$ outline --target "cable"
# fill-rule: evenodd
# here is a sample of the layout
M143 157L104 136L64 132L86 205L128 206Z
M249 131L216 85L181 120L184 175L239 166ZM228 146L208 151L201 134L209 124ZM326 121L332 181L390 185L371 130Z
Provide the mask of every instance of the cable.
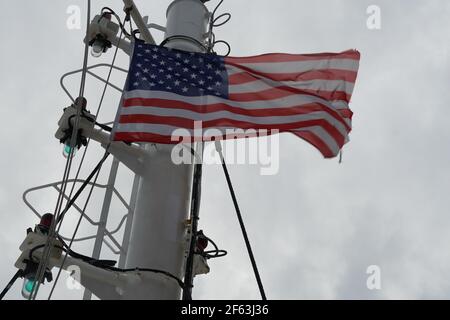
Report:
M35 300L42 280L44 276L47 263L50 257L50 247L51 240L54 236L56 229L56 219L54 219L50 227L49 234L44 251L43 259L40 261L37 272L37 285L33 287L29 299L31 300ZM77 110L77 115L70 142L70 146L74 146L77 134L82 106L82 98L84 94L86 80L89 48L89 44L86 40L84 51L83 68L79 93L79 104ZM58 217L61 211L62 203L64 199L65 189L66 189L72 163L74 148L71 148L66 163L62 181L63 181L61 190L60 190L55 210L55 217ZM87 0L87 17L86 38L88 38L90 27L91 5L91 0Z
M224 25L229 22L232 16L230 13L223 13L213 20L213 27L219 27ZM219 23L217 23L218 20L222 18L223 17L227 17L223 22Z
M135 268L123 269L112 267L106 267L102 268L105 269L118 272L127 272L140 271L156 273L163 274L177 281L178 285L183 289L185 288L185 285L183 281L174 275L169 272L163 270L148 268L141 268L137 267Z
M104 87L102 93L98 107L95 115L95 119L97 119L103 103L106 92L112 72L117 56L119 46L122 39L122 32L119 37L119 42L115 50L113 58ZM58 228L58 233L60 229L62 224L62 218L68 210L73 203L75 202L76 198L68 201L61 218L58 218L59 227ZM82 165L84 161L87 150L89 146L90 138L89 138L85 147L81 161L76 175L75 180L78 178ZM111 132L113 129L105 125L101 124L94 120L94 123L106 131ZM69 195L69 199L70 198L74 189L76 182L73 183L72 189ZM92 118L85 117L82 113L82 116L92 122ZM86 180L82 185L83 189L87 185ZM89 181L94 173L95 169L88 178ZM81 189L76 193L81 193L82 189Z
M105 11L108 13L112 14L116 19L117 20L122 31L125 36L129 38L132 36L133 28L132 30L132 25L130 24L130 33L126 30L124 24L121 19L116 12L112 9L108 7L103 7L101 11L103 15ZM127 16L128 18L129 14L130 13L125 11L127 15L125 18L125 21L128 21Z
M106 270L117 272L132 272L136 271L149 272L155 273L162 274L173 279L177 281L178 285L183 289L185 285L183 281L174 275L169 272L163 270L150 268L138 268L140 267L123 269L114 267L110 264L117 262L110 260L104 260L96 259L89 257L83 255L73 251L69 247L62 239L59 240L63 243L63 247L55 246L63 251L67 254L74 258L79 259L92 265L100 268ZM42 244L32 248L29 254L29 260L34 263L34 260L32 256L35 251L46 246ZM22 270L18 270L19 278L22 274Z
M234 190L228 171L224 157L222 152L222 148L219 141L215 141L216 149L220 157L222 163L222 167L227 181L228 186L239 222L244 239L251 262L252 266L257 282L262 299L263 300L267 300L257 266L248 237L246 230L240 210L235 194Z
M159 46L164 46L170 41L179 39L186 40L190 41L199 46L204 50L206 51L209 49L205 45L196 39L188 36L182 35L174 35L169 37L168 37L161 42Z
M107 132L111 132L113 128L105 124L102 124L98 122L90 117L85 115L83 111L83 114L81 116L85 119L93 123L102 129ZM69 126L70 124L70 118L74 116L71 116L69 119ZM102 100L103 102L103 97ZM100 105L102 104L101 102Z
M191 200L191 239L190 243L189 252L186 262L185 277L184 276L185 285L182 298L184 300L192 300L193 277L193 271L194 255L197 242L197 229L199 217L200 204L201 196L201 189L203 154L204 146L204 142L200 142L202 152L200 162L195 164L194 171L193 184L193 188ZM195 150L191 147L191 152L195 157Z
M162 270L158 269L146 268L138 268L140 267L124 269L116 268L110 264L117 262L110 260L104 260L94 259L75 252L69 248L63 241L64 247L54 246L64 251L66 255L63 260L62 266L63 266L67 256L67 254L77 259L81 260L99 268L116 272L135 272L133 271L142 272L150 272L155 273L162 274L175 280L182 289L184 289L185 285L182 280L177 277L169 272ZM14 282L18 277L22 276L22 270L18 270L15 276L17 278L13 278L5 289L5 294ZM34 261L32 257L33 253L37 250L46 246L42 244L35 247L30 250L29 259L32 263ZM3 296L0 295L0 301ZM58 277L54 280L57 281ZM60 267L60 271L63 269ZM61 273L59 272L58 275Z
M102 129L107 132L112 132L112 127L108 126L104 124L98 123L97 121L93 122Z
M97 119L103 103L106 92L115 63L117 57L119 45L122 40L123 33L121 32L118 43L115 50L111 65L105 84L96 114L95 119ZM97 165L98 171L93 184L90 191L83 210L82 212L84 212L87 206L91 196L95 183L97 180L99 172L103 164L104 160L103 160ZM68 248L70 250L72 244L77 232L83 216L81 214ZM60 268L48 298L50 300L51 297L61 273L61 268ZM86 147L84 151L83 155L77 175L78 176L80 169L89 145L90 139L88 139ZM96 120L93 122L98 125L105 130L110 132L109 127L98 123ZM60 230L62 223L62 219L58 228L58 232ZM95 170L91 173L90 178L92 178ZM110 154L105 152L106 157ZM67 256L64 257L63 264ZM73 204L73 200L69 207ZM67 212L68 208L67 209L65 212Z
M192 300L193 277L194 279L193 271L194 257L195 253L201 255L207 259L222 257L226 255L227 251L218 249L218 246L209 238L202 233L197 231L201 198L201 191L203 152L198 159L198 163L195 164L193 177L193 188L191 202L191 213L190 217L192 225L191 228L191 238L188 256L186 262L185 274L184 281L185 285L184 286L182 300ZM198 237L200 233L206 239L213 244L215 250L196 252ZM196 153L193 147L189 147L192 155L196 158ZM204 151L204 142L201 142L201 150Z
M226 57L231 53L231 46L227 41L223 40L217 40L219 41L214 41L213 44L213 48L216 44L221 43L222 43L226 45L227 46L227 50L228 50L226 54L222 55Z
M101 108L103 102L107 87L109 84L109 82L117 55L119 45L122 40L123 33L127 33L121 22L120 18L113 10L108 7L103 7L102 12L105 10L109 10L117 19L121 25L121 33L119 37L119 41L116 48L113 59L102 94L95 116L96 120L100 112ZM83 163L89 146L90 138L87 141L77 172L75 176L75 180L72 186L71 190L69 194L69 200L72 195L78 177L80 173L81 169ZM100 124L94 119L94 123L96 124L104 130L110 132L112 131L112 128L108 127L105 125ZM59 223L58 232L59 232L63 221L59 218L60 225ZM86 118L90 120L90 118ZM127 15L128 16L129 12Z
M18 278L22 276L22 271L23 270L19 269L12 278L6 286L2 291L0 294L0 300L3 300L4 297L9 290Z
M102 93L98 108L94 118L97 119L103 103L106 92L115 63L117 56L119 45L122 40L122 36L125 31L123 27L119 37L119 41L116 47L111 65ZM76 176L75 181L78 176L79 174L86 155L90 140L88 139L86 147L84 150L83 154ZM69 251L72 244L79 226L81 222L83 216L81 214L69 246ZM58 280L61 273L61 267L57 276L48 298L50 300L51 297ZM85 204L83 211L84 212L87 206L91 196L95 183L92 186ZM64 211L63 217L68 210L76 199L72 199L73 201L67 203L66 207ZM98 125L105 130L110 132L109 127L98 123L95 119L93 122ZM95 179L96 182L99 172L103 164L104 160L97 165L96 169L98 170ZM82 190L87 185L86 180L82 187L77 193L80 194ZM58 233L62 225L62 218L58 220L59 225L58 229ZM74 181L69 197L70 198L75 186L75 182ZM90 175L88 180L92 179L92 177L95 173L95 169ZM63 264L65 260L67 256L64 257ZM119 20L121 18L117 17ZM107 8L108 9L112 11L111 9Z
M231 46L228 42L224 40L220 40L216 41L215 39L215 35L213 31L214 28L222 26L229 22L232 16L230 13L224 13L216 17L216 13L221 5L223 4L224 0L221 0L216 6L211 15L209 24L207 52L210 53L215 53L214 48L218 43L224 43L227 47L228 51L227 52L224 56L228 56L231 52ZM223 22L218 22L221 18L226 17Z
M72 257L78 259L82 261L101 268L109 267L113 267L116 263L116 261L112 260L107 260L95 259L91 257L86 256L76 252L70 249L68 245L64 242L62 238L58 236L58 240L63 244L63 247L59 246L54 246L54 248L56 248L60 249L65 252ZM28 256L28 260L31 262L36 263L36 262L33 258L33 253L37 250L44 247L46 245L42 244L37 246L36 246L31 249Z
M99 124L96 120L98 117L103 103L107 88L109 84L110 79L118 53L118 49L122 40L123 33L121 32L118 43L115 50L110 68L107 77L102 93L97 111L96 111L94 123L106 131L111 132L112 128L111 129L105 125ZM89 137L80 162L71 191L70 190L69 199L73 192L76 183L76 179L78 178L80 171L86 155L89 145L91 139ZM60 224L58 228L58 233L60 229L63 221L58 221ZM91 118L85 117L86 118L91 121Z
M58 216L59 221L56 222L60 222L64 217L67 212L75 202L77 199L81 194L85 188L90 182L94 175L100 170L104 160L102 159L93 170L86 179L83 183L81 187L78 189L73 198L72 198L68 201L66 206L59 217Z
M82 210L84 213L90 200L91 196L99 175L102 165L109 155L108 148L107 148L103 157L97 165L98 169L96 173L95 178L88 195L84 206ZM62 270L63 267L67 257L68 252L67 250L65 254L57 275L55 279L54 283L48 297L48 300L50 300L55 288L61 274ZM68 250L70 250L82 220L83 216L83 214L81 214L77 224L70 242L68 246Z
M69 255L74 258L79 259L83 261L98 267L113 267L117 262L118 261L112 260L96 259L92 257L89 257L74 251L69 247L62 238L62 237L58 236L58 238L64 246L64 250L67 251L68 255Z
M201 255L208 259L210 259L222 257L226 256L228 253L227 251L222 249L218 249L218 247L214 241L205 235L203 234L202 236L208 240L214 247L216 249L212 250L209 250L201 252L195 253Z
M224 1L225 0L220 0L220 1L216 6L212 13L211 17L211 21L214 23L215 18L214 18L217 11ZM219 15L219 17L217 19L221 17Z

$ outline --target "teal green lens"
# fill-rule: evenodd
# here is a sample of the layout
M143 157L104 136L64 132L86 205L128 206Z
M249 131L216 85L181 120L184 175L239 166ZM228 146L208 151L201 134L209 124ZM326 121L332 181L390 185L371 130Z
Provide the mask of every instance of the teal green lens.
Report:
M29 299L30 297L36 282L34 278L27 279L25 277L21 292L22 296L26 299Z
M69 155L71 150L71 149L70 145L67 145L67 143L64 147L64 151L66 155Z
M35 281L33 280L27 280L27 281L24 288L26 291L31 293L35 284Z
M63 149L63 153L62 151L64 157L67 158L68 158L72 150L72 157L74 157L77 151L77 147L73 148L73 152L72 149L72 148L69 144L65 144Z

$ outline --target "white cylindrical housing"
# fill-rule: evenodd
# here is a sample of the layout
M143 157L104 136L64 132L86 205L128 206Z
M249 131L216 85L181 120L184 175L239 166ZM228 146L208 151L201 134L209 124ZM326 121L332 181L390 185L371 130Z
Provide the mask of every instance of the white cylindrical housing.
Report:
M176 0L169 5L167 12L167 22L165 38L169 40L166 46L186 51L197 52L203 50L202 46L195 43L195 41L187 41L181 38L187 37L193 39L203 44L205 43L205 39L210 13L204 4L199 0Z
M186 221L189 217L190 204L193 175L193 165L189 164L175 165L170 157L173 146L148 144L144 148L153 154L144 161L144 167L139 186L126 259L126 268L148 268L164 270L182 279L184 275L185 249L188 244L186 240ZM192 37L202 42L207 26L208 12L205 6L198 0L175 0L168 9L167 36L180 35ZM172 281L162 286L160 282L153 282L136 284L132 290L128 290L121 296L125 299L181 299L181 288ZM201 52L203 48L186 39L178 38L167 43L168 47L194 52Z
M189 217L192 178L192 165L174 165L171 159L171 146L158 145L155 151L155 146L149 145L145 148L154 155L147 159L144 168L144 173L141 177L136 202L126 261L126 268L147 268L164 270L182 279L184 270L184 254L186 242L186 221ZM165 287L158 283L144 283L138 284L123 295L125 299L162 299L174 300L180 298L181 289L175 282L169 282Z

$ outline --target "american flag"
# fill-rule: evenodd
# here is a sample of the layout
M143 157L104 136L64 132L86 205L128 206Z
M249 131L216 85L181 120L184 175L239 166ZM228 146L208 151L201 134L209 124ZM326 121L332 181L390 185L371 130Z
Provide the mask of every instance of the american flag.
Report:
M185 128L191 139L197 141L211 139L204 133L212 127L223 133L222 139L228 138L226 129L253 129L257 132L267 130L277 130L281 132L290 132L311 143L327 158L336 156L347 141L351 126L352 111L348 107L358 72L360 53L352 49L341 53L301 54L288 54L276 53L247 57L224 57L212 54L186 52L136 41L128 76L113 132L115 141L138 142L148 142L174 144L173 133L176 129ZM194 131L195 121L201 121L203 132Z

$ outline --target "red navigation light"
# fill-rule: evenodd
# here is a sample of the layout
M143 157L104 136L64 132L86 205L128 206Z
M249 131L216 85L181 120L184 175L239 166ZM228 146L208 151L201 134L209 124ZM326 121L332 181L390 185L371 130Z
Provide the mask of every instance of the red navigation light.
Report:
M41 222L40 220L39 226L45 227L46 228L50 228L51 225L53 220L53 214L47 213L41 217Z
M197 248L199 252L203 252L206 248L208 245L208 239L204 236L201 234L199 234L197 238Z

